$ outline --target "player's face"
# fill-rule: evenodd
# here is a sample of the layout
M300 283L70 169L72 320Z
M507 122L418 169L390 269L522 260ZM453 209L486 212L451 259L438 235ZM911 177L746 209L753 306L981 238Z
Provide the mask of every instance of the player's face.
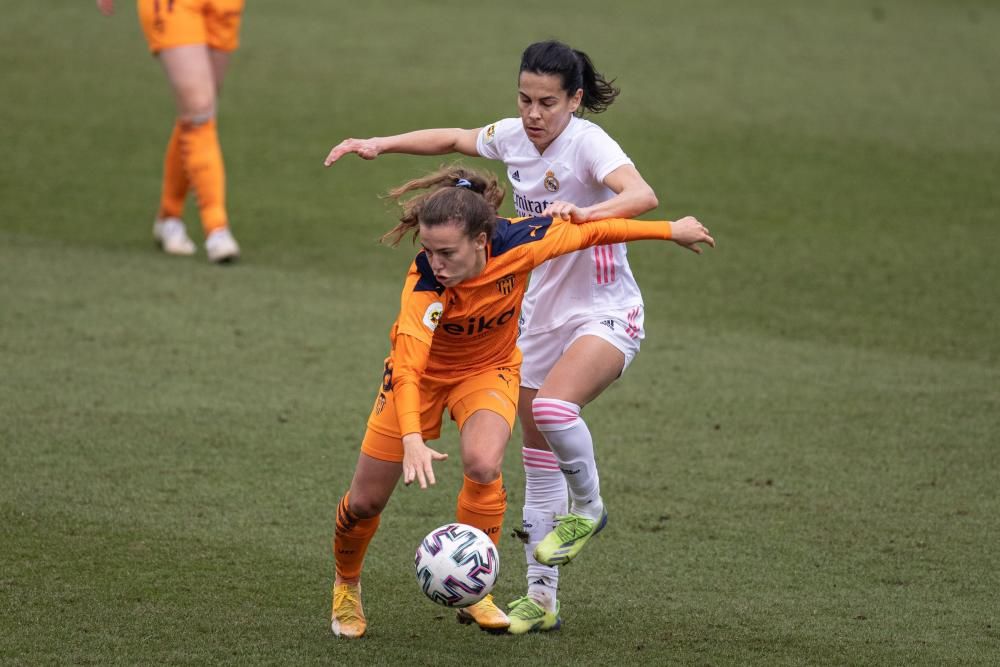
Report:
M518 107L524 129L530 140L540 152L544 151L559 135L567 126L573 114L578 108L582 99L582 88L571 95L562 89L561 77L553 74L539 74L526 71L520 74L518 90Z
M428 227L421 224L419 234L422 245L437 280L446 287L452 287L465 280L479 275L485 266L485 255L486 233L481 233L475 238L469 238L462 225L456 222L437 225Z

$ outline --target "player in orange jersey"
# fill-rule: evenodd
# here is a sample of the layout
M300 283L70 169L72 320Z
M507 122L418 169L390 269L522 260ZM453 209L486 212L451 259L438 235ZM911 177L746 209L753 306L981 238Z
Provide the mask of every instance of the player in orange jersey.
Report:
M671 240L700 253L702 243L714 246L714 241L702 224L690 216L674 222L613 219L577 224L559 218L541 217L506 219L495 216L504 194L494 177L462 167L445 167L423 178L410 181L389 193L402 205L401 223L383 237L394 245L412 230L423 246L410 268L402 291L400 313L390 332L391 348L350 487L338 503L334 541L336 576L333 592L332 631L340 637L361 637L367 628L360 595L360 577L366 549L377 528L381 513L401 476L406 486L416 481L421 489L435 483L433 463L448 457L425 443L439 437L445 407L459 428L464 481L457 503L456 520L477 527L498 542L506 503L500 467L515 417L520 379L521 354L516 345L519 314L530 271L548 259L596 245L643 239ZM459 613L459 620L493 631L504 631L510 621L489 597ZM406 200L400 198L412 191L422 191Z
M230 54L236 49L244 0L137 0L139 18L151 51L162 63L176 100L177 116L165 155L161 202L153 227L154 239L164 252L174 255L193 255L196 249L181 218L188 190L195 194L205 235L205 246L208 259L215 263L231 262L239 257L240 249L230 230L225 201L225 178L223 161L216 125L216 101L228 66ZM102 14L111 15L114 10L114 0L96 0Z

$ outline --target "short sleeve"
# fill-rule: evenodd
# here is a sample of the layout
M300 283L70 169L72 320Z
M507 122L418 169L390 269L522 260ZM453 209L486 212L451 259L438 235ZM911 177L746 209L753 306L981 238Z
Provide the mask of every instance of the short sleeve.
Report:
M510 118L497 121L482 128L477 137L477 151L479 155L485 158L504 161L505 157L506 139L510 132L520 127L520 120Z
M592 125L580 139L578 158L597 182L603 183L604 179L616 169L624 165L633 165L632 161L625 153L618 143L597 125Z
M406 281L401 299L401 307L396 326L396 333L410 335L429 346L444 309L442 295L444 288L434 277L425 254L420 253L412 264Z

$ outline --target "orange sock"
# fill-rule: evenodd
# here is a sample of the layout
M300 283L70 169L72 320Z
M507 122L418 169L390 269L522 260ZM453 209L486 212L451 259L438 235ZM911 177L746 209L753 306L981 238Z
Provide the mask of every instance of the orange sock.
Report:
M163 176L160 207L158 217L162 219L170 217L182 217L186 197L189 187L189 182L185 171L180 147L181 121L177 119L168 143L164 159Z
M476 482L464 476L464 482L458 498L456 513L456 519L460 522L478 528L487 534L493 541L495 545L499 542L506 505L506 492L501 476L494 481L484 484Z
M216 229L226 227L228 222L225 206L225 177L223 159L219 143L215 119L200 123L185 121L181 122L179 142L186 174L190 184L196 195L202 223L206 236Z
M360 577L366 550L379 525L380 515L365 519L359 519L349 510L349 493L345 493L338 504L336 520L336 526L333 545L337 575L342 579L349 580L355 580Z

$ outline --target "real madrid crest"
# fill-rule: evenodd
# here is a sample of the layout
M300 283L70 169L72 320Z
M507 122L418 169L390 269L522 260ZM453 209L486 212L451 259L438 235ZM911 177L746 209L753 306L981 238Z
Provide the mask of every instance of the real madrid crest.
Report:
M558 191L559 187L559 182L552 171L550 170L546 172L545 177L543 182L544 186L547 191L554 192Z

